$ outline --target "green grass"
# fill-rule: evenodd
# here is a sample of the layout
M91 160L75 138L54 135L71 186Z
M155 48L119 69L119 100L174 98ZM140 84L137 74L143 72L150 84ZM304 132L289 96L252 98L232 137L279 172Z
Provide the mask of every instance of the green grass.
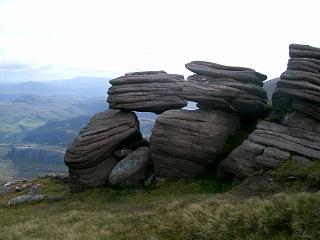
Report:
M272 172L272 175L275 176L278 180L283 182L290 191L302 191L315 189L316 190L320 189L320 162L319 160L308 163L299 162L290 160L283 162L279 168Z
M5 204L9 198L18 194L13 192L8 196L0 196L0 239L12 240L17 239L89 239L109 239L160 239L176 240L213 239L320 239L320 193L283 193L263 198L252 198L248 200L240 200L233 191L226 191L231 187L227 185L221 185L213 178L200 179L182 180L174 182L165 182L149 188L127 189L97 188L74 194L70 193L66 184L52 182L48 180L40 180L44 186L44 195L63 194L65 199L56 203L45 201L33 204L23 204L9 208Z

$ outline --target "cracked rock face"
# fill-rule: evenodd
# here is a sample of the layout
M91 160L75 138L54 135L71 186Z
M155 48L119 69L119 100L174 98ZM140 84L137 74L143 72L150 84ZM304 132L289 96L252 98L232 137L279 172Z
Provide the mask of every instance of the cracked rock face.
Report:
M156 176L161 178L174 179L184 177L191 177L203 175L206 171L208 166L216 161L223 150L224 145L229 137L238 129L240 125L239 118L234 114L222 111L217 111L207 112L199 110L194 111L182 110L171 110L160 115L156 121L150 140L150 149Z
M186 106L187 102L181 98L182 90L184 81L184 77L182 75L174 74L168 74L163 71L150 71L148 72L137 72L125 74L124 76L111 80L110 82L112 86L108 89L108 98L107 100L111 109L118 109L130 111L150 112L159 113L172 109L179 109Z
M69 167L69 179L71 188L92 187L106 184L108 174L115 165L118 162L112 153L120 146L127 142L134 141L141 138L138 119L134 113L118 111L119 110L108 110L108 111L97 113L90 121L87 126L82 129L79 134L70 145L66 151L65 160L66 165Z
M185 67L196 74L189 77L185 83L183 91L185 99L198 103L198 107L201 109L219 109L232 112L235 112L241 115L253 116L257 118L267 115L267 95L263 87L263 81L268 77L249 68L226 66L208 62L198 61L194 61L185 65L187 66Z

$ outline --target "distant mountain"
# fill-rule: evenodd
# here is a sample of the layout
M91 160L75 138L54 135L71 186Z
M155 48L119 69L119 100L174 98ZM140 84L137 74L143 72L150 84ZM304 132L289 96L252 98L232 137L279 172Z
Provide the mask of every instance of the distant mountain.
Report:
M275 91L277 82L281 79L279 78L275 78L273 79L272 79L264 81L264 83L263 87L267 93L269 101L270 100L272 99L272 95Z
M50 121L44 125L34 130L29 133L22 139L21 143L28 143L44 145L56 145L67 146L85 125L89 122L90 118L89 116L80 116L64 120L56 121Z
M92 77L79 77L71 79L63 80L58 80L46 82L27 82L12 84L0 84L0 95L23 94L32 94L50 96L67 96L90 97L106 97L107 93L107 90L110 86L109 82L110 78Z

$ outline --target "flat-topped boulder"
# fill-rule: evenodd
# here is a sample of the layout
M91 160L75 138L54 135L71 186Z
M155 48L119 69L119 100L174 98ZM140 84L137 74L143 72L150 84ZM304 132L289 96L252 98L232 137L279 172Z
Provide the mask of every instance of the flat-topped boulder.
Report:
M263 85L263 81L267 79L267 76L256 71L252 69L243 67L236 67L223 65L210 62L202 61L193 61L184 65L189 70L197 74L202 75L209 76L217 78L227 78L236 80L244 82L249 82L257 85L262 87Z
M142 138L139 129L139 123L135 114L130 112L124 112L117 110L109 110L107 111L98 113L93 116L87 126L82 129L79 134L70 145L67 150L65 156L65 163L69 168L69 175L70 185L75 188L80 187L92 187L102 185L107 183L107 176L117 162L116 159L112 153L120 146L127 142L134 141Z
M184 84L183 94L185 99L198 103L198 107L201 109L219 109L232 112L235 112L241 115L246 115L253 116L257 118L265 116L268 112L267 105L267 92L262 88L263 82L266 76L253 70L253 69L238 67L225 66L213 63L205 62L195 61L190 63L186 64L187 68L197 74L190 76Z
M161 113L167 110L174 109L179 109L186 106L187 102L181 98L184 80L183 75L173 74L168 74L163 71L147 71L143 72L137 72L125 74L125 75L110 81L111 86L108 91L108 98L107 100L111 109L117 109L133 111Z
M240 126L239 118L235 114L217 110L209 112L198 110L193 111L185 110L170 110L160 115L156 121L150 140L150 148L152 160L153 160L155 173L157 177L169 179L174 179L184 177L193 177L202 175L207 171L208 166L216 162L223 151L223 147L228 139Z
M298 157L313 160L320 160L320 124L309 118L299 114L300 113L291 113L285 116L282 124L274 123L266 121L261 121L257 124L256 128L242 144L231 152L229 156L220 163L223 170L241 178L247 177L251 175L257 170L267 168L275 168L279 166L282 161Z

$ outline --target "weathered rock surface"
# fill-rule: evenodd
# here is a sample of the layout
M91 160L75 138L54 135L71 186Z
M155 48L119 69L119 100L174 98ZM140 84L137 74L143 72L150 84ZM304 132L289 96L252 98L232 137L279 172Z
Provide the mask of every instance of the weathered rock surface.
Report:
M183 108L187 105L186 101L181 99L181 96L184 79L183 75L169 74L163 71L151 71L149 72L138 72L125 74L124 76L114 79L109 82L113 85L108 89L108 98L107 100L111 109L119 109L123 110L147 112L161 113L166 110Z
M45 199L45 196L40 194L39 195L27 194L26 195L22 195L11 199L9 200L7 205L10 206L11 206L27 202L37 202L41 201Z
M141 138L141 135L139 131L139 123L135 114L128 112L124 112L116 110L110 110L96 114L93 118L92 118L86 127L81 130L79 134L74 140L66 151L65 160L66 165L69 167L69 179L71 188L93 187L106 184L108 174L115 165L118 162L112 153L125 142L135 141Z
M255 171L262 168L273 168L278 167L281 161L290 159L294 156L299 156L311 160L320 159L320 134L315 132L302 129L296 126L296 120L291 119L288 125L290 126L285 126L280 124L263 121L259 122L255 130L241 145L231 152L229 156L220 163L222 169L239 177L246 177L251 175ZM288 116L289 120L292 116ZM296 127L289 127L293 125Z
M219 109L238 113L242 115L246 115L260 117L265 116L267 112L267 93L262 87L266 76L251 69L247 68L225 66L213 63L198 61L193 61L193 62L186 64L186 68L197 74L188 77L188 81L185 82L183 92L186 100L197 102L200 109Z
M278 112L286 112L291 110L295 110L307 115L315 120L320 121L320 48L317 48L305 45L291 44L289 50L291 59L289 60L287 69L281 76L277 84L276 93L273 98L273 104Z
M135 151L127 155L124 159L117 163L110 173L108 179L109 184L113 186L136 186L142 183L147 177L147 168L150 158L149 151L148 147L140 147Z
M208 166L216 161L223 150L224 145L229 137L233 134L240 125L238 117L234 114L217 110L218 111L207 112L199 110L194 111L182 110L170 110L160 115L156 121L150 140L150 149L156 176L161 178L172 179L184 177L191 177L203 175L206 171Z
M296 44L290 44L289 49L289 54L291 58L309 58L316 59L320 60L320 49L318 48L306 45Z

